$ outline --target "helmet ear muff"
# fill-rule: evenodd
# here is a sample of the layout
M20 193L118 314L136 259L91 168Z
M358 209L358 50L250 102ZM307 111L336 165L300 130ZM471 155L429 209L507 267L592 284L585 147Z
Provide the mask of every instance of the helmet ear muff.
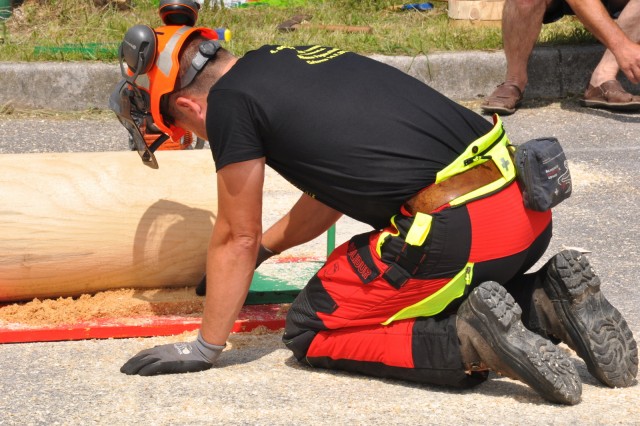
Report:
M153 67L155 60L157 44L157 39L154 30L148 26L144 25L135 25L126 32L124 39L120 47L120 60L125 62L132 73L136 76L141 74L145 74Z
M186 43L196 33L211 42L218 40L218 33L213 29L174 25L168 25L152 29L141 24L129 30L120 46L120 67L126 93L121 90L121 102L128 107L120 110L129 110L134 119L132 126L141 127L140 118L144 115L151 115L154 129L177 141L184 133L184 129L177 127L170 117L165 117L167 95L185 86L180 85L183 80L180 76L180 60L179 55ZM198 59L188 67L196 75L214 54L220 44L205 43L197 54ZM135 131L136 136L141 132ZM192 80L192 77L184 82Z
M200 4L192 0L161 0L159 8L159 13L160 17L165 24L166 25L179 25L194 26L197 20Z

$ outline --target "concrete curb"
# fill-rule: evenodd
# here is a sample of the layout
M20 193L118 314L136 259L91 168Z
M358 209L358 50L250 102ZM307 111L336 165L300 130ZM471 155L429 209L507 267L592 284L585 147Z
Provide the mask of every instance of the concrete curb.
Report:
M0 87L0 105L10 104L19 108L65 110L83 110L91 108L107 109L109 95L119 76L118 65L98 63L68 62L63 63L49 62L37 62L35 63L0 63L0 73L2 80Z
M0 73L2 80L0 87L0 106L10 104L18 108L66 110L104 109L108 107L108 97L114 85L119 79L118 65L89 62L66 62L6 63L0 63ZM504 52L469 51L436 53L417 57L372 55L372 58L395 67L419 79L455 100L471 100L487 96L503 80L506 64ZM583 93L591 73L605 49L599 45L584 46L540 47L535 49L529 62L529 84L526 94L526 98L558 98ZM623 85L629 90L638 90L623 78Z

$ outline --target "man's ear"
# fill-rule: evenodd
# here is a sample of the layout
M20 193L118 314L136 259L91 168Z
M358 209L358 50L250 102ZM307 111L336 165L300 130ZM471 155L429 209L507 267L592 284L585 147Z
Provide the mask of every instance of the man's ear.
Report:
M175 104L178 109L187 117L194 118L201 120L205 119L202 107L199 102L192 98L188 97L181 96L176 99Z

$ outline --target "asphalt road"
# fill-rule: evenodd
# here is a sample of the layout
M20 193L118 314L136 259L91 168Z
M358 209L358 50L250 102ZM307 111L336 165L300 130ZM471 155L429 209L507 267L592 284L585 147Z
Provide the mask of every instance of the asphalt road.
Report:
M497 376L473 390L461 391L315 370L297 364L275 334L258 335L234 335L217 368L202 373L148 378L129 377L117 372L121 364L138 351L149 346L187 338L183 336L168 338L134 339L0 345L0 425L59 424L324 424L638 424L640 420L640 386L614 390L603 387L588 374L582 360L573 356L584 385L582 403L571 408L549 404L523 384ZM638 271L640 192L640 114L619 114L579 108L572 99L561 103L532 103L504 121L508 133L515 143L542 136L558 136L568 156L574 181L574 196L556 209L554 238L544 260L563 247L578 247L592 252L589 257L603 281L603 291L626 318L637 339L640 335L640 305ZM0 153L122 150L127 148L126 135L115 119L67 120L0 116ZM360 225L345 220L338 228L343 238Z

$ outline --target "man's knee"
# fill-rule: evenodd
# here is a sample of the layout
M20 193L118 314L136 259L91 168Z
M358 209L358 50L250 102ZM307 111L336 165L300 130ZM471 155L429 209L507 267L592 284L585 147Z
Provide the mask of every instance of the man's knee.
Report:
M284 344L292 351L296 359L299 361L303 360L306 356L309 348L311 344L317 333L317 332L311 330L303 331L298 334L293 334L292 332L285 329L285 332L282 339Z
M292 304L287 314L285 325L285 331L283 337L283 341L288 348L293 352L295 357L300 360L305 357L311 343L318 331L326 328L317 313L333 303L328 294L324 290L320 281L316 274L307 285L298 295Z

